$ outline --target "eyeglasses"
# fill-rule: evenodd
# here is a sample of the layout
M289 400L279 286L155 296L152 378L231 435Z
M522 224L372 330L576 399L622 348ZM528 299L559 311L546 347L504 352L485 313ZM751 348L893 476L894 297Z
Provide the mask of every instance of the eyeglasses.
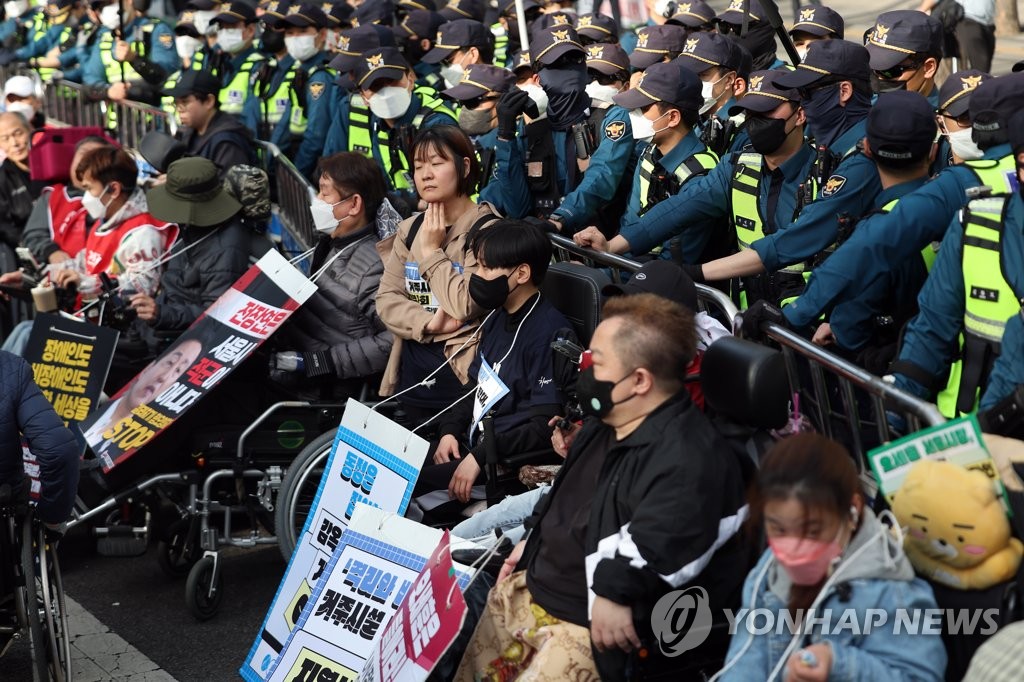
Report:
M176 111L183 111L196 99L193 95L189 95L175 100L174 105Z
M29 131L19 128L6 135L0 135L0 144L5 144L14 140L18 140L18 141L27 139L29 136Z
M970 128L972 124L969 112L965 112L959 116L950 116L944 113L942 113L937 116L938 126L941 134L950 134L944 120L948 119L956 122L960 129Z
M470 99L461 101L463 108L473 110L477 109L485 103L499 100L500 96L481 96Z
M874 70L874 74L880 79L885 80L897 80L905 73L916 71L923 65L923 61L914 61L910 63L903 63L885 70Z

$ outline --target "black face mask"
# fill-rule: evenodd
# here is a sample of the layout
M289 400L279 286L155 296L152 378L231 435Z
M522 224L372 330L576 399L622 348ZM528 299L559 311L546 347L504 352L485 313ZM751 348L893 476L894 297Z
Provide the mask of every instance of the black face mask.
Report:
M468 291L472 300L484 310L491 311L503 306L511 292L508 285L508 276L502 276L492 279L486 279L475 273L470 278Z
M876 75L872 73L871 82L872 91L877 94L881 94L889 92L907 90L907 81L891 80L885 80L880 78Z
M422 56L426 53L421 44L421 40L417 38L407 40L404 44L402 50L406 58L411 64L415 64L421 61Z
M769 69L776 60L776 45L775 32L770 23L756 26L749 26L747 34L741 37L731 32L727 37L747 49L753 59L752 67L753 71Z
M277 54L285 50L285 46L284 33L281 31L277 31L269 29L265 29L262 36L261 40L263 51L268 54L273 55Z
M763 155L770 155L777 151L784 143L788 135L786 124L789 119L777 119L754 116L746 119L745 127L750 137L751 143L755 151Z
M580 371L577 378L576 391L581 411L586 414L601 418L607 416L615 406L631 400L636 395L634 394L623 400L616 402L612 399L612 391L617 385L631 376L631 372L617 382L597 380L594 375L594 367L589 367Z
M581 63L558 68L548 67L540 71L540 82L549 99L547 110L547 116L554 130L567 130L586 118L586 112L590 104L590 99L585 90L588 80L586 65Z

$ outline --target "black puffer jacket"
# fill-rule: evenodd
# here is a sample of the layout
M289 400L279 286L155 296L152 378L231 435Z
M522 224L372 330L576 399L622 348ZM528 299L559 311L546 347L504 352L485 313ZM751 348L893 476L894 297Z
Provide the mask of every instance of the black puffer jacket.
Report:
M29 173L20 169L9 159L5 159L0 166L0 240L13 248L20 244L22 232L32 210L34 201L39 195L42 184L30 180Z
M223 225L208 228L186 227L171 249L169 262L161 280L161 291L157 299L157 316L152 325L157 332L180 332L187 328L250 267L250 255L259 258L272 246L264 236L255 234L235 217Z
M21 440L23 434L39 463L40 495L37 511L38 518L49 523L60 523L69 519L78 485L80 450L74 436L66 427L34 382L31 368L25 360L8 352L0 351L0 483L25 485Z
M387 362L394 339L377 314L375 299L384 265L375 247L377 237L374 226L370 225L354 233L335 239L325 237L318 243L311 266L311 274L315 274L329 262L325 271L316 281L318 291L290 318L281 341L290 349L305 352L329 350L338 378L366 377L382 372Z

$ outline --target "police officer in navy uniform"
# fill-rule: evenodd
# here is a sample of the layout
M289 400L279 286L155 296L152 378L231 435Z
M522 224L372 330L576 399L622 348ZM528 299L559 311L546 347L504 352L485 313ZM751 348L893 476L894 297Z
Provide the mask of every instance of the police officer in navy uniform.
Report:
M484 64L470 65L465 72L462 79L456 86L442 91L440 95L458 103L458 126L471 137L477 149L481 167L481 187L486 186L493 175L498 132L497 104L500 97L515 85L515 75L506 69Z
M280 148L289 132L286 127L277 125L284 119L289 106L291 85L296 73L294 69L294 59L288 54L284 39L284 28L280 21L288 9L288 0L274 0L261 9L259 15L262 33L258 50L266 58L254 69L250 82L252 96L247 98L242 110L242 120L248 127L257 132L258 139L269 141Z
M495 38L495 50L493 62L494 65L512 68L515 54L521 50L522 46L517 16L517 9L515 0L501 0L498 5L499 12L497 21L489 27ZM533 0L524 0L524 11L526 18L527 32L531 30L533 23L542 12L540 5Z
M933 399L947 418L975 411L979 391L983 391L993 364L1000 353L1002 337L1007 320L1018 315L1024 290L1020 278L1021 230L1003 229L1002 213L1019 204L1019 198L1008 199L1017 191L1017 162L1009 147L1010 135L1015 134L1013 116L1024 107L1024 73L1016 73L981 83L971 96L970 110L977 143L988 148L984 160L950 167L920 192L929 192L941 177L962 169L962 175L974 174L976 183L989 189L967 195L950 182L942 183L960 207L944 213L941 206L917 205L917 210L925 210L932 224L950 219L929 278L919 297L920 311L907 327L897 362L893 366L896 386L926 399ZM984 161L1000 153L999 160Z
M415 74L396 47L385 47L365 52L358 61L352 77L371 113L370 124L371 155L380 165L388 182L390 191L402 193L411 199L416 191L412 179L413 165L408 153L417 131L437 125L457 125L456 114L438 96L415 85Z
M311 176L322 153L327 133L333 116L332 104L335 100L331 92L334 87L335 74L327 65L331 55L325 50L327 25L327 19L320 7L309 3L289 6L288 13L280 22L284 25L286 50L293 59L295 75L291 84L289 103L286 115L277 125L277 129L288 128L287 137L282 133L279 137L288 141L284 147L298 170L305 176Z
M218 75L221 79L220 110L225 113L240 115L250 94L250 81L260 62L267 58L255 48L254 44L257 21L254 11L249 4L241 0L235 0L214 17L211 22L217 32L217 47L224 55Z
M814 329L813 341L821 345L832 346L874 373L882 375L895 355L897 336L901 328L916 312L916 299L936 254L929 244L919 257L892 264L887 274L859 290L855 297L835 304L815 287L820 271L835 262L840 267L845 255L842 243L836 252L821 266L812 273L808 288L809 296L802 296L782 310L787 322L794 327ZM868 117L864 152L875 161L883 189L876 199L874 209L848 229L869 229L873 222L888 222L888 229L899 230L899 226L888 220L888 215L901 199L924 185L928 178L928 170L936 151L936 122L929 103L918 93L897 91L881 95ZM829 313L828 323L817 324L823 313Z
M619 27L613 18L600 13L590 13L579 15L575 27L581 44L584 48L595 43L618 44L619 40Z
M422 56L421 61L427 64L439 64L439 71L445 81L445 87L452 87L460 81L464 69L472 64L489 64L493 61L495 37L482 23L471 19L459 19L442 24L439 28L432 49Z
M630 54L630 64L635 70L640 71L655 63L669 61L680 55L684 49L687 31L681 26L665 24L661 25L645 26L637 31L637 45Z
M800 8L795 22L788 32L800 57L801 61L806 58L807 48L811 42L837 38L844 39L845 22L842 16L837 12L826 6L812 4Z
M689 0L677 4L675 13L666 20L666 24L672 24L684 27L688 34L698 32L711 32L717 30L715 11L704 0Z
M717 15L719 32L746 49L753 59L752 69L757 70L773 69L787 66L784 62L777 57L777 46L774 28L770 24L759 0L731 0L729 6ZM748 4L746 33L741 36L744 20L744 5Z
M923 94L934 107L938 107L938 89L935 82L938 64L942 57L943 33L942 24L935 18L915 10L895 10L880 14L868 35L866 46L871 57L871 68L874 72L873 85L876 93L897 89L905 89Z
M350 19L352 27L372 25L390 26L394 25L395 13L396 8L392 0L375 0L372 2L362 2L356 9Z
M445 18L437 12L424 10L412 10L405 15L393 30L398 45L416 73L417 83L439 90L444 89L445 85L438 65L422 61L422 57L433 49L433 41L441 25L447 22Z
M339 48L329 64L339 75L335 81L333 115L324 145L323 155L328 156L341 151L355 151L371 157L373 147L370 134L370 112L369 107L356 87L352 75L364 52L378 48L395 46L394 33L386 27L371 24L342 31L339 36Z
M751 134L752 150L727 155L707 175L686 183L678 193L659 202L637 221L624 225L619 235L608 241L597 231L589 228L575 235L577 244L615 253L645 253L677 234L684 247L691 240L709 238L701 233L709 222L729 222L728 236L736 235L741 248L748 251L756 235L773 233L787 225L798 208L799 188L809 175L815 159L814 151L804 140L805 118L798 91L780 87L778 83L786 70L752 72L750 90L733 108L732 115L744 109ZM778 300L792 281L802 281L802 269L795 269L779 279L752 278L744 282L748 300L767 298ZM664 214L671 214L670 230L659 232L646 229L647 215L662 211L664 207L670 207Z

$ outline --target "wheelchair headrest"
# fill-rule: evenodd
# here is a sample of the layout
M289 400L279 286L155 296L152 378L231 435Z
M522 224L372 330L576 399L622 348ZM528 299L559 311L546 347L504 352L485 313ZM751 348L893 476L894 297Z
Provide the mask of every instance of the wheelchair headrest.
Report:
M789 387L784 358L780 352L747 340L726 336L715 341L704 354L701 364L701 382L706 404L717 413L723 414L737 422L754 428L765 429L781 428L788 420Z
M593 333L600 321L603 288L611 283L610 279L603 271L576 263L553 263L548 270L541 288L543 294L572 324L579 341L584 347L588 346Z

